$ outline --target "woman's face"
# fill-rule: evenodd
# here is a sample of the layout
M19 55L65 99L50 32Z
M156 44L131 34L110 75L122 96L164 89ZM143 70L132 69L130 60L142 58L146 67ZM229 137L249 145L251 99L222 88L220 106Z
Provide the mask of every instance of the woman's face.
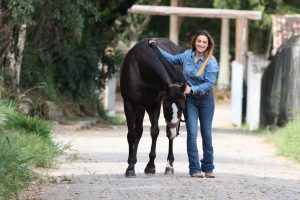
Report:
M208 40L207 36L203 35L200 35L196 38L195 45L197 52L198 52L202 54L207 50L208 46Z

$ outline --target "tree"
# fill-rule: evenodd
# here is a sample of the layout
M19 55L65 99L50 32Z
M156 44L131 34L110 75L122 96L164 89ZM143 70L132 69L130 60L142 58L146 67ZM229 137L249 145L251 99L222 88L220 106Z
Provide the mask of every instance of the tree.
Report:
M120 40L123 42L128 44L128 45L130 49L135 43L139 41L144 31L148 26L150 21L151 21L151 15L143 15L131 13L128 13L124 20L127 25L127 27L125 27L123 31L120 35ZM136 4L142 4L159 5L161 2L161 0L150 0L152 1L144 0L137 0Z
M22 64L21 83L21 87L31 87L40 82L46 81L51 88L59 93L69 94L75 99L79 97L84 97L93 94L99 83L106 80L99 80L95 81L99 72L98 64L104 56L105 49L115 38L119 29L114 20L127 13L127 9L136 1L103 0L99 1L79 0L55 0L51 1L43 0L1 0L1 26L1 44L0 65L5 69L9 69L9 65L13 67L16 72L18 62ZM21 40L25 45L24 53L17 47ZM17 78L16 74L20 74L20 69L18 73L12 72L11 81L16 82ZM4 73L4 79L9 81L9 73ZM11 52L14 56L15 63L11 62L10 55ZM28 40L20 39L19 35L21 35ZM5 84L6 89L10 89L9 84ZM13 86L13 92L16 93L17 89ZM20 27L26 27L26 32ZM23 54L23 63L20 62ZM112 74L114 70L109 70ZM115 66L108 66L112 68Z
M3 69L4 88L6 88L8 95L14 97L18 97L20 92L19 88L20 80L20 74L22 62L24 46L26 41L27 25L32 22L31 15L33 13L35 4L39 1L32 1L28 2L23 0L1 0L0 3L0 31L1 35L0 44L0 65Z

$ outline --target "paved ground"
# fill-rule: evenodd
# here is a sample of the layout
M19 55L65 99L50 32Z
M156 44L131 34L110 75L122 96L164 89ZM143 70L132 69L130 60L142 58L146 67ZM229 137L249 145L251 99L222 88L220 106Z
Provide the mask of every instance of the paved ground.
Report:
M88 129L78 130L78 126L56 126L53 135L54 139L64 144L68 143L72 144L72 150L60 158L61 163L56 169L40 170L38 172L47 176L46 181L33 183L22 195L20 199L68 200L123 199L149 200L156 199L217 199L250 199L256 199L263 200L268 199L281 200L300 199L300 164L284 158L276 156L275 148L263 137L253 133L245 133L223 128L230 126L230 116L228 105L217 104L214 122L213 140L215 151L216 179L192 179L188 173L188 164L186 150L186 133L183 126L181 135L174 140L174 148L175 160L174 164L175 176L164 176L166 162L168 141L165 135L164 127L161 125L161 133L158 140L157 149L156 168L157 174L153 176L147 176L143 174L148 158L151 138L149 132L149 124L146 118L144 133L139 146L136 168L137 178L125 178L124 174L127 167L127 161L128 151L125 126L110 126L96 125ZM202 140L199 140L199 148Z

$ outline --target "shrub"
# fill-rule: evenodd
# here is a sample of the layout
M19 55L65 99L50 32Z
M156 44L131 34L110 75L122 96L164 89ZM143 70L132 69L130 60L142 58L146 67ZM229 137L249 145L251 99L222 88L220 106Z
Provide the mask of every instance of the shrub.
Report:
M22 115L16 112L12 111L9 111L6 116L7 120L5 124L5 128L7 129L16 131L20 133L27 134L35 134L44 138L50 138L51 128L50 124L43 120L37 117L22 116Z
M278 149L278 153L281 155L289 157L294 159L298 161L300 161L300 116L298 115L295 119L291 121L282 128L278 129L274 134L270 135L271 138L275 145Z
M32 175L32 171L30 169L29 163L32 158L24 153L21 148L15 148L11 146L10 141L8 137L1 134L0 135L0 191L0 197L7 199L13 196L18 198L18 192L27 184L30 179Z
M45 121L36 117L31 117L23 116L15 111L15 107L13 102L0 99L0 199L9 199L14 198L18 199L18 195L21 189L25 187L32 178L34 178L34 174L33 169L36 167L52 167L55 163L55 157L63 153L64 148L53 142L50 136L51 130L51 126Z

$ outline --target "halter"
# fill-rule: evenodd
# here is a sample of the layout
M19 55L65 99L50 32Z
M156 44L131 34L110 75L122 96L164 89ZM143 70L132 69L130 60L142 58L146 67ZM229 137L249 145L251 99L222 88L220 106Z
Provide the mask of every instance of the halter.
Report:
M172 84L167 85L170 87L182 87L183 83L174 83Z
M176 128L180 122L180 118L178 121L174 123L170 122L169 123L166 119L165 121L168 127L171 128Z
M178 120L178 121L174 123L170 122L169 123L166 119L165 121L167 125L167 127L172 128L176 128L181 121L181 119ZM177 87L178 88L182 87L183 83L174 83L172 84L167 85L170 87ZM179 130L179 127L178 128Z
M183 86L185 84L183 83L172 83L174 84L169 84L168 87L171 87L169 88L174 87L175 87L179 88ZM184 94L184 96L185 96L185 95Z

